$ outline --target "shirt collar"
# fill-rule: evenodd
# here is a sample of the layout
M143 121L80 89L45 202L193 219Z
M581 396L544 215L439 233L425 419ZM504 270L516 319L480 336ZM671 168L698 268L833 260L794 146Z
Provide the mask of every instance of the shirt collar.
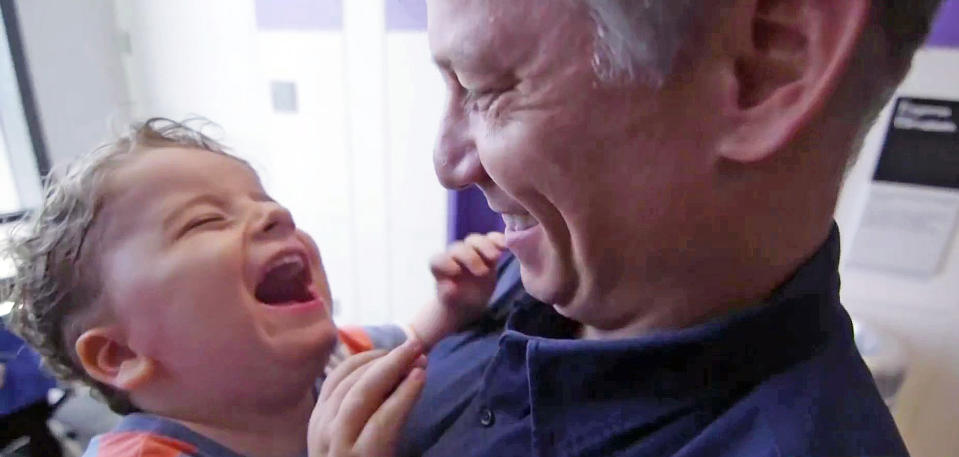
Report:
M563 436L582 435L590 431L576 430L575 423L601 423L637 425L635 421L657 421L707 401L725 401L737 397L772 375L814 355L834 341L852 345L851 324L838 299L839 279L837 270L839 250L838 230L834 226L827 241L801 268L762 305L695 327L674 331L666 331L637 338L608 341L572 340L577 325L544 304L530 300L520 304L508 323L500 344L525 349L528 366L534 428ZM606 407L583 408L584 403Z

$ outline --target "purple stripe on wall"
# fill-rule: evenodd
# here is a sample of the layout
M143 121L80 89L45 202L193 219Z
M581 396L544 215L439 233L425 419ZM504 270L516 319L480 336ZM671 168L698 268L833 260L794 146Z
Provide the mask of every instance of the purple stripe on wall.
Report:
M938 18L930 35L927 45L931 46L954 47L959 47L959 0L947 0L941 7Z
M385 0L386 25L387 31L425 31L427 21L426 4L426 0Z
M255 4L257 25L259 29L268 30L342 30L342 0L256 0Z
M493 212L489 207L486 199L482 192L475 185L463 190L449 192L448 235L450 242L461 240L471 233L487 233L491 231L503 231L504 225L501 216Z

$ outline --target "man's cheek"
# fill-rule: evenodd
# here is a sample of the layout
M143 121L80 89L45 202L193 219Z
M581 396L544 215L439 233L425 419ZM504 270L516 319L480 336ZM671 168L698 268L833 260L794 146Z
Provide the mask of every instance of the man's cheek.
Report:
M543 154L542 147L543 139L538 131L531 129L529 125L517 124L505 128L477 141L477 147L480 153L480 159L485 167L489 170L495 169L500 174L539 162Z

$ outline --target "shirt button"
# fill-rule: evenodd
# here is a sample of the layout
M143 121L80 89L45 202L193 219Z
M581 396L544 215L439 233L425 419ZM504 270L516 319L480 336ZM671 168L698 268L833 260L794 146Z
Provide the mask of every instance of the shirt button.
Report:
M484 427L488 427L492 426L495 421L495 417L492 411L488 408L484 408L481 412L480 420L480 424Z

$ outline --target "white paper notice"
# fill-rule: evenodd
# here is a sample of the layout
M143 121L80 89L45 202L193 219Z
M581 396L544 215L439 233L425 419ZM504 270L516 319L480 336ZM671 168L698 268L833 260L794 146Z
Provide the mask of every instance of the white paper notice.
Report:
M859 267L885 270L920 276L932 276L938 272L944 261L953 237L959 215L959 192L949 189L885 182L873 182L863 219L854 240L849 265Z

